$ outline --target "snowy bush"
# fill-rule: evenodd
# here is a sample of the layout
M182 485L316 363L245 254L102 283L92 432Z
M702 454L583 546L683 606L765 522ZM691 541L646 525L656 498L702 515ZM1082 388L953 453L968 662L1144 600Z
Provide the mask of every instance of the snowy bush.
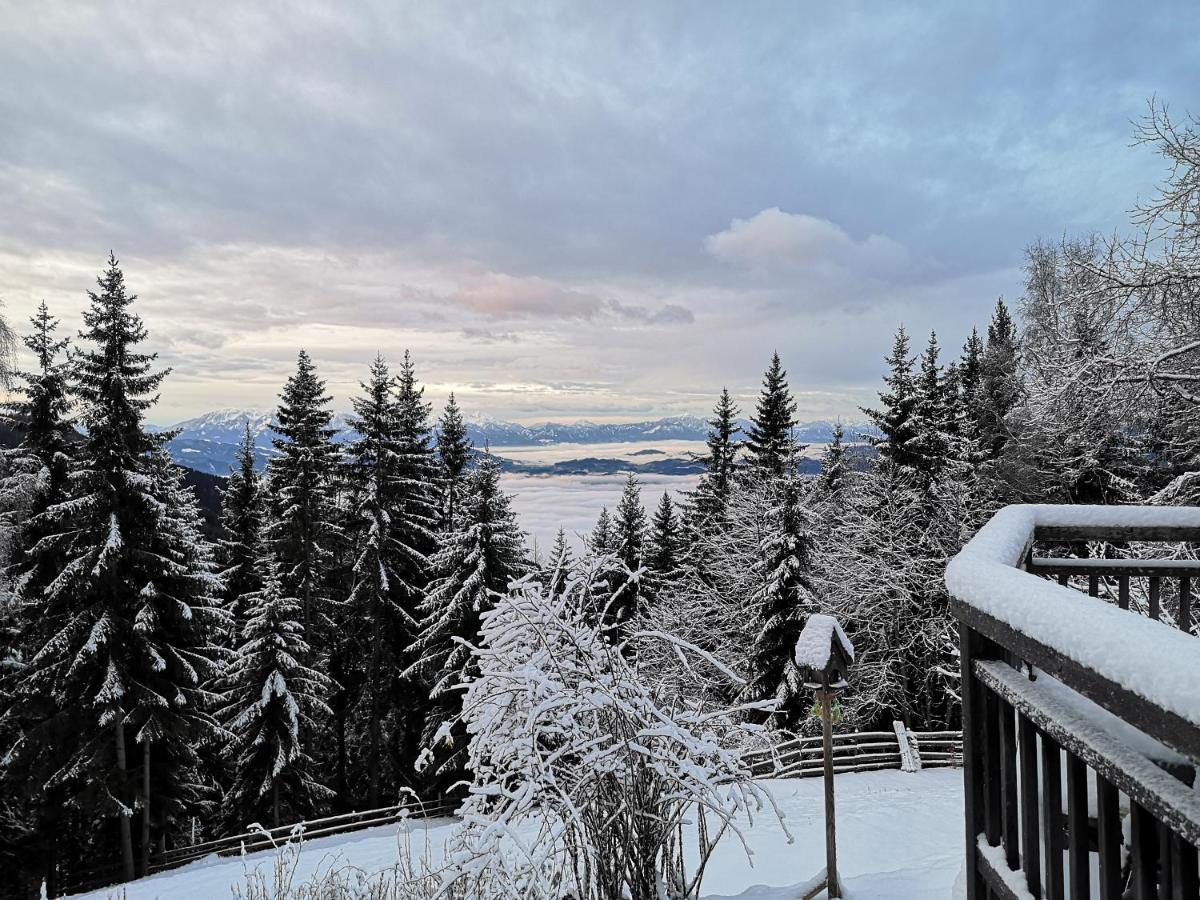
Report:
M521 579L484 617L480 646L474 649L480 673L467 687L463 716L470 741L468 756L474 779L461 810L465 822L448 859L457 871L448 880L474 897L576 898L580 900L696 898L706 863L717 842L762 812L779 817L770 796L753 782L729 731L757 731L754 725L734 725L742 710L705 709L675 697L667 700L641 676L633 644L648 642L670 645L677 654L703 660L736 681L735 675L696 647L660 633L638 632L614 647L588 606L594 585L589 574L574 572L561 592L549 595L533 579Z

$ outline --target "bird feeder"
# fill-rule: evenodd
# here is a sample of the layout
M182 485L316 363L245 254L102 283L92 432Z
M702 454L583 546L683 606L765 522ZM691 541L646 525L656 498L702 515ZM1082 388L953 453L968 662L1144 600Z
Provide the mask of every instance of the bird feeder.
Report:
M814 688L821 708L823 739L827 860L824 876L803 900L810 900L826 890L828 898L839 898L843 896L837 872L832 729L832 702L837 693L848 685L847 676L854 661L854 648L836 619L830 615L814 614L809 617L798 639L795 651L795 662L805 680L805 686Z
M835 694L848 686L847 677L854 661L854 647L835 618L829 615L815 614L809 617L798 639L795 652L795 661L804 678L806 687L814 688L820 693Z

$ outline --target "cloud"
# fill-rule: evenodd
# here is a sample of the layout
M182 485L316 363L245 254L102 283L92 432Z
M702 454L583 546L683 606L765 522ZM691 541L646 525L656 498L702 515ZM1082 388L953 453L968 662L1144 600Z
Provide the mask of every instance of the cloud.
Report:
M570 288L540 277L520 277L493 272L469 281L446 298L449 302L491 319L579 320L586 321L610 320L657 325L689 324L695 320L693 314L682 305L670 303L656 309Z
M735 218L728 229L709 236L704 241L708 253L722 262L747 269L765 271L836 268L880 275L902 272L910 266L909 254L901 244L885 236L873 235L857 242L835 223L811 215L787 213L774 206L763 210L748 219Z

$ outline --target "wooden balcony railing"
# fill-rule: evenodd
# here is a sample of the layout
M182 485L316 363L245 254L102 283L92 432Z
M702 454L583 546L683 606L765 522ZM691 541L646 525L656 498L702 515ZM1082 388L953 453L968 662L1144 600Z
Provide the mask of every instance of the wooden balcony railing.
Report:
M1187 545L1200 542L1200 508L1013 506L1000 511L948 566L946 579L960 627L963 690L966 859L969 900L1044 898L1049 900L1200 899L1197 850L1200 840L1200 800L1195 777L1200 754L1200 640L1196 637L1191 587L1200 570ZM1143 542L1177 545L1173 559L1119 559L1111 556ZM1063 549L1096 550L1100 541L1106 558L1062 557ZM1088 594L1070 587L1076 578L1086 580Z

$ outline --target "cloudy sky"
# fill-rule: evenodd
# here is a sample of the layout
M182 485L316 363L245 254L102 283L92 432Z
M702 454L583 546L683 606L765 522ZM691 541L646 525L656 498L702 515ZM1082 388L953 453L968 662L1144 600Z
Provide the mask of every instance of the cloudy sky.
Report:
M1001 296L1020 295L1022 249L1035 238L1126 227L1127 211L1163 174L1161 161L1129 140L1150 96L1195 112L1200 9L1195 3L864 4L842 3L126 3L98 6L0 0L0 298L18 322L44 297L74 331L84 296L110 247L120 256L157 350L174 371L154 418L167 423L214 407L271 405L299 347L311 351L342 407L372 355L411 349L434 400L454 389L467 408L511 419L631 419L706 411L723 384L749 401L772 348L782 353L805 418L853 413L873 392L894 326L937 331L955 346Z

